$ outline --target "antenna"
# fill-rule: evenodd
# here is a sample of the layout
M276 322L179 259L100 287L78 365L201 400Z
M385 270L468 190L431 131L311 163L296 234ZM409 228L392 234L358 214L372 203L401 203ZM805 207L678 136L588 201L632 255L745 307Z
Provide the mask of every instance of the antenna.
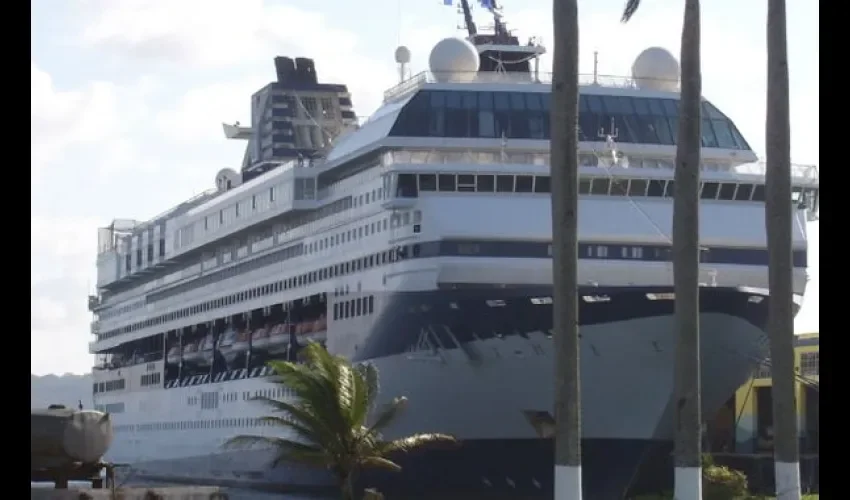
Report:
M619 154L616 146L616 140L618 137L618 130L616 127L614 119L611 118L610 133L605 133L604 127L600 127L597 137L605 139L607 151L610 155L610 164L606 166L616 166L619 162Z
M594 54L593 80L593 85L598 85L598 51L594 51L593 56Z

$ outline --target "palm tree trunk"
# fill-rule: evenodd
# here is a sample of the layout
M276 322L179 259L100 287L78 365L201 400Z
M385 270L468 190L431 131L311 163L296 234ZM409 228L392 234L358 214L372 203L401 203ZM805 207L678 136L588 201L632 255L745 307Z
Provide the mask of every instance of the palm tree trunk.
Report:
M770 295L768 329L772 370L775 462L775 475L777 498L784 500L799 500L801 496L799 469L798 431L796 414L793 317L792 246L792 227L789 91L785 0L769 0L768 5L767 36L767 100L766 145L767 160L766 177L766 225L769 261L769 283Z
M555 365L554 375L556 432L555 439L555 500L582 500L581 473L581 444L577 273L578 255L577 229L578 189L578 31L577 0L553 0L554 43L551 118L551 155L553 246L553 306Z
M701 407L699 327L699 193L701 134L701 111L700 5L698 0L686 0L681 45L681 91L675 175L675 189L673 219L673 259L675 302L675 322L678 339L676 350L674 390L675 404L674 462L675 470L675 499L680 500L701 500Z

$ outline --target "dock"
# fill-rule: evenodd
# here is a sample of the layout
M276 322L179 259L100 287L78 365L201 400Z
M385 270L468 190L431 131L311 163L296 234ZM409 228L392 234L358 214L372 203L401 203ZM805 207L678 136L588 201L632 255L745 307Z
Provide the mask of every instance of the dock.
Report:
M118 498L124 500L227 500L228 496L221 488L210 486L127 487L116 488L114 492L110 489L71 486L65 489L56 489L40 487L31 487L31 500L79 500L83 499L92 500L109 500Z

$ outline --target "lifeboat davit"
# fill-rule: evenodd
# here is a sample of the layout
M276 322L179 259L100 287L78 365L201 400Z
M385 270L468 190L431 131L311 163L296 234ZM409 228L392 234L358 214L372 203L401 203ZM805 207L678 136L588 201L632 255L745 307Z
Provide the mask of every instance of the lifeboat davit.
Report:
M261 327L253 332L251 344L253 349L257 349L264 350L268 347L269 339L269 329L265 327Z

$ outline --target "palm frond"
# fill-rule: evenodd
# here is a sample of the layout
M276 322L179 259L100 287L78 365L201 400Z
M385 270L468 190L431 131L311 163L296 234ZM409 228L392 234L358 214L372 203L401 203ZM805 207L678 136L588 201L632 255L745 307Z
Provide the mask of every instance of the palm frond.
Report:
M271 407L275 411L289 416L290 418L271 416L265 417L261 419L276 425L290 428L304 440L324 447L331 450L339 451L347 447L346 441L340 441L340 436L345 434L347 427L331 427L324 417L326 414L300 402L296 404L263 397L256 397L252 399L263 403ZM311 400L319 399L315 397Z
M390 460L386 458L378 456L368 456L360 459L359 466L366 468L377 468L389 470L395 472L401 471L402 467Z
M449 435L436 433L428 434L417 434L403 438L385 442L380 445L378 449L382 455L394 452L407 452L422 447L434 444L457 444L455 437Z
M389 404L384 408L381 411L370 428L370 433L380 432L382 430L396 419L399 414L406 408L407 402L407 397L400 397L394 399L392 403Z
M621 19L621 22L626 23L630 20L640 6L641 0L627 0Z
M331 427L339 429L351 426L350 418L347 411L351 402L350 364L343 358L331 355L325 348L315 342L305 346L306 363L302 365L294 365L299 368L288 367L291 375L296 370L301 373L296 377L288 377L284 374L285 378L293 378L293 389L297 396L307 404L315 405ZM323 397L310 397L318 393Z
M361 402L366 413L363 417L361 424L365 422L366 417L368 417L368 413L374 408L375 401L377 397L379 389L378 369L371 363L363 363L355 366L354 369L358 374L362 382L363 391L362 396L365 400Z
M369 390L368 385L361 368L357 366L352 366L350 374L351 384L353 390L349 410L349 418L353 426L362 426L365 422L368 416L370 408L369 401Z

